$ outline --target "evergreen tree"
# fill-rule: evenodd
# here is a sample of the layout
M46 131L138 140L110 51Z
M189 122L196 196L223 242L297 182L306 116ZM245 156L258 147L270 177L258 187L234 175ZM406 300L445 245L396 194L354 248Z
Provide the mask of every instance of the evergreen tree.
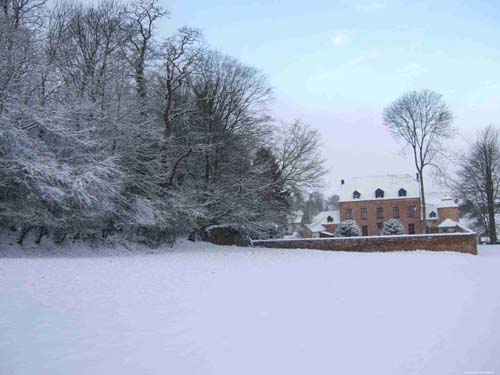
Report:
M396 219L389 219L388 221L384 222L383 227L383 235L400 235L404 234L404 228L402 224Z
M338 225L335 232L335 236L338 237L356 237L361 235L361 231L359 227L355 221L353 220L346 220Z

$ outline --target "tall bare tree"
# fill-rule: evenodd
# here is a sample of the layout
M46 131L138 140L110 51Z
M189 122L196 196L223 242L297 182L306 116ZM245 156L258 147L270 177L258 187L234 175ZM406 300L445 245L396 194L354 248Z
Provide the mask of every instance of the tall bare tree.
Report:
M153 39L153 33L156 21L165 15L169 15L167 11L160 7L158 0L139 0L132 3L128 12L130 32L128 37L130 45L131 56L128 58L135 71L136 90L139 97L143 101L146 97L146 91L145 72L148 56L151 52Z
M297 192L306 189L318 188L321 184L321 179L326 173L320 150L319 134L317 130L311 129L308 125L303 124L299 120L278 129L277 139L275 143L276 154L286 188L290 191Z
M415 166L419 176L421 194L422 214L422 229L424 233L428 230L425 223L426 209L424 171L427 166L437 166L436 161L442 153L442 141L453 134L452 121L453 117L451 112L439 93L427 90L411 91L405 94L385 108L383 115L384 124L395 138L404 142L411 150L414 160Z
M500 129L490 125L483 129L478 135L476 139L469 147L466 153L462 154L458 174L458 179L456 183L456 190L463 197L472 204L479 219L482 225L487 231L490 239L490 243L494 244L497 240L496 224L495 215L499 209L497 201L500 196Z

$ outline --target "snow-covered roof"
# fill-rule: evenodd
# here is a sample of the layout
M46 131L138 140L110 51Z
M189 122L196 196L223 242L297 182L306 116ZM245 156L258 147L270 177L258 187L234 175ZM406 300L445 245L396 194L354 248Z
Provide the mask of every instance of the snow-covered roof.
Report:
M319 224L309 224L308 227L311 232L322 232L326 230L326 229L323 225Z
M314 216L312 220L312 224L336 224L340 223L340 211L338 210L333 210L331 211L323 211ZM333 221L328 221L328 217L332 217Z
M438 228L451 228L459 226L459 223L451 219L448 218L443 221L443 222L438 225Z
M419 185L417 180L408 174L396 175L389 175L370 176L364 177L356 177L346 181L341 187L339 202L358 200L396 199L401 198L419 198ZM378 189L384 190L384 198L375 198L375 191ZM360 199L353 199L353 193L356 191L360 193ZM406 190L406 196L402 197L399 196L400 189Z
M297 211L290 212L288 216L288 220L290 224L291 223L299 224L302 222L302 218L304 214L302 210L295 210Z
M443 198L439 203L437 207L440 208L454 208L458 207L458 206L452 198Z

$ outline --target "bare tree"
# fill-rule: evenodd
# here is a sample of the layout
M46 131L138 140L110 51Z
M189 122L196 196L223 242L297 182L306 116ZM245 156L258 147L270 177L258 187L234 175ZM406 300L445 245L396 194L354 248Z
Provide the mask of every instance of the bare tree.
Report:
M326 172L320 150L319 134L317 130L311 129L308 125L304 124L299 121L296 121L277 129L277 135L275 145L276 153L285 185L288 190L292 192L297 192L306 189L319 187L322 178Z
M151 51L151 47L155 22L164 15L168 15L168 12L159 7L158 0L139 0L131 4L131 8L129 9L130 27L129 39L131 54L129 61L134 68L137 94L143 101L146 97L146 87L145 76L146 62Z
M493 126L488 126L479 133L476 139L469 147L468 151L462 155L457 175L456 190L468 201L472 204L482 225L487 231L490 238L490 243L494 244L497 240L496 225L495 215L498 211L498 206L497 201L500 196L500 129Z
M435 162L442 152L442 141L454 133L451 125L453 116L451 112L438 93L428 90L421 91L412 91L405 94L385 108L383 115L384 124L395 138L404 142L410 147L413 155L415 166L419 176L422 208L422 229L425 234L427 230L425 220L426 216L426 209L424 175L424 171L427 166L437 166Z
M201 34L199 30L185 27L179 30L175 35L167 40L163 46L163 55L165 70L165 105L163 114L164 128L166 137L171 136L173 116L175 116L173 104L174 98L191 73L191 69L201 51L199 44L201 38Z

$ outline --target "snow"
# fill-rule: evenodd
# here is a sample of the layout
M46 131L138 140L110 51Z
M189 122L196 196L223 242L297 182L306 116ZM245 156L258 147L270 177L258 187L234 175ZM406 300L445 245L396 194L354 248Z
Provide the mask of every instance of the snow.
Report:
M439 208L457 208L458 206L452 198L444 198L439 202L438 207Z
M332 210L330 211L323 211L314 216L312 220L312 224L336 224L340 223L340 211L338 210ZM331 217L334 221L329 222L327 217Z
M454 228L459 226L459 223L449 218L448 218L443 221L443 222L438 225L438 228Z
M343 202L357 200L361 201L370 200L392 199L411 198L419 198L419 186L417 180L408 174L396 175L387 174L389 175L384 175L360 177L356 177L345 181L344 185L341 185L339 202ZM384 198L375 198L375 191L379 188L384 191ZM405 189L407 193L406 197L399 197L399 191L401 188ZM353 191L358 191L361 195L360 199L353 199Z
M288 217L288 222L294 224L300 224L302 223L302 219L304 214L302 210L298 210L291 212Z
M326 230L326 229L323 225L319 224L309 224L308 227L310 231L314 233L317 232L322 232Z
M84 256L83 247L76 257L72 251L52 252L50 257L17 257L23 254L21 249L5 244L0 249L11 258L0 258L0 374L122 374L252 375L257 374L460 374L468 372L500 372L500 246L481 247L478 256L455 253L410 252L384 253L358 253L225 247L201 243L182 242L175 247L134 253L120 248L110 249L101 257L93 249L90 256Z

